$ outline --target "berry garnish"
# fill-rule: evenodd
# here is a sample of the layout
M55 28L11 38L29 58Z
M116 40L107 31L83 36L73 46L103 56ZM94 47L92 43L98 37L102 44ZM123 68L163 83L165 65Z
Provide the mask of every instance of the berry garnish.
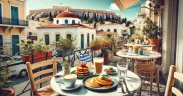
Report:
M82 64L79 66L83 67L86 67L86 64Z

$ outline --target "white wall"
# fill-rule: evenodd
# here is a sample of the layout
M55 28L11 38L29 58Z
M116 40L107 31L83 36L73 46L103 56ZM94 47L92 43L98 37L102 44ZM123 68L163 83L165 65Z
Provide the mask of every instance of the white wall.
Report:
M122 32L121 34L122 30L127 30L128 34L130 34L130 32L129 28L127 28L122 24L103 24L101 25L97 25L97 30L99 30L103 29L103 31L107 32L108 29L110 29L110 32L114 32L114 29L117 29L117 34L121 36Z
M96 29L80 28L78 28L78 41L77 39L78 43L77 46L81 48L81 40L80 42L81 38L81 34L84 34L84 48L87 48L87 35L89 32L90 40L91 42L92 40L92 34L94 34L94 39L96 36Z
M59 20L59 24L65 24L65 20L68 20L68 24L72 24L72 20L75 20L75 24L78 24L79 21L81 25L81 20L77 18L71 18L67 17L63 17L61 18L54 18L53 24L57 24L57 20Z
M56 41L56 34L60 34L60 36L65 37L66 37L67 32L68 33L70 34L71 32L72 37L74 37L76 39L75 44L76 42L76 47L79 48L81 48L81 40L80 42L81 38L81 34L84 34L84 44L86 49L87 47L87 33L91 34L90 35L90 42L92 39L92 35L93 33L95 38L96 34L96 29L92 29L84 28L76 27L72 28L73 27L69 28L44 28L38 29L39 33L38 34L38 39L43 38L45 42L45 36L43 35L48 34L49 34L50 44L54 44L52 43Z
M38 32L37 27L39 27L47 25L49 25L45 22L41 22L32 20L28 20L28 27L26 27L25 32L25 36L27 37L29 32L30 32L34 33L32 34L36 36Z

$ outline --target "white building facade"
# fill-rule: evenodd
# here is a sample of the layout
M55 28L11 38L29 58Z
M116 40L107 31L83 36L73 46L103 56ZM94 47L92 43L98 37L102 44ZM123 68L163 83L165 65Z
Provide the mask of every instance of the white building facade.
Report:
M59 38L61 35L64 38L75 38L75 40L76 48L81 49L89 47L89 42L93 40L95 38L96 34L96 29L92 27L80 24L81 20L77 18L77 17L74 13L70 12L66 11L68 12L63 12L57 15L56 18L54 18L53 24L45 25L47 26L38 27L38 34L37 32L38 39L44 38L45 44L54 44Z
M111 23L113 24L105 24L97 25L97 30L103 31L106 32L112 32L117 33L120 37L122 34L126 34L126 33L130 34L130 32L129 28L124 25L126 24L115 24ZM126 31L125 32L125 30L126 30Z

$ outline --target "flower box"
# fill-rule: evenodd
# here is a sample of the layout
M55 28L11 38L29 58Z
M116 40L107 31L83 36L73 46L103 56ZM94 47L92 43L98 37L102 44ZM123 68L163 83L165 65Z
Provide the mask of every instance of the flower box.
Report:
M52 58L52 51L43 53L35 54L32 56L33 55L27 55L21 54L22 61L25 62L36 63L37 62L44 61L44 60ZM46 55L47 53L47 57L46 59ZM32 58L33 57L33 60Z

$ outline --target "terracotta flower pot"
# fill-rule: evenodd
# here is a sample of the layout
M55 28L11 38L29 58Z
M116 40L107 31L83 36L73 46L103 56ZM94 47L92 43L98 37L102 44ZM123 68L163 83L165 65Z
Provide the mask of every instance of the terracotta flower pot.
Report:
M3 88L1 94L0 92L0 96L15 96L15 91L13 89L9 88Z
M100 50L100 46L93 46L89 49L94 50Z
M150 45L155 45L156 43L156 39L149 39Z
M34 60L33 58L34 63L46 60L46 52L44 53L34 54L33 56ZM32 55L27 55L21 54L22 61L25 62L29 62L33 63L32 60ZM53 58L52 57L52 51L51 51L47 53L47 59Z

